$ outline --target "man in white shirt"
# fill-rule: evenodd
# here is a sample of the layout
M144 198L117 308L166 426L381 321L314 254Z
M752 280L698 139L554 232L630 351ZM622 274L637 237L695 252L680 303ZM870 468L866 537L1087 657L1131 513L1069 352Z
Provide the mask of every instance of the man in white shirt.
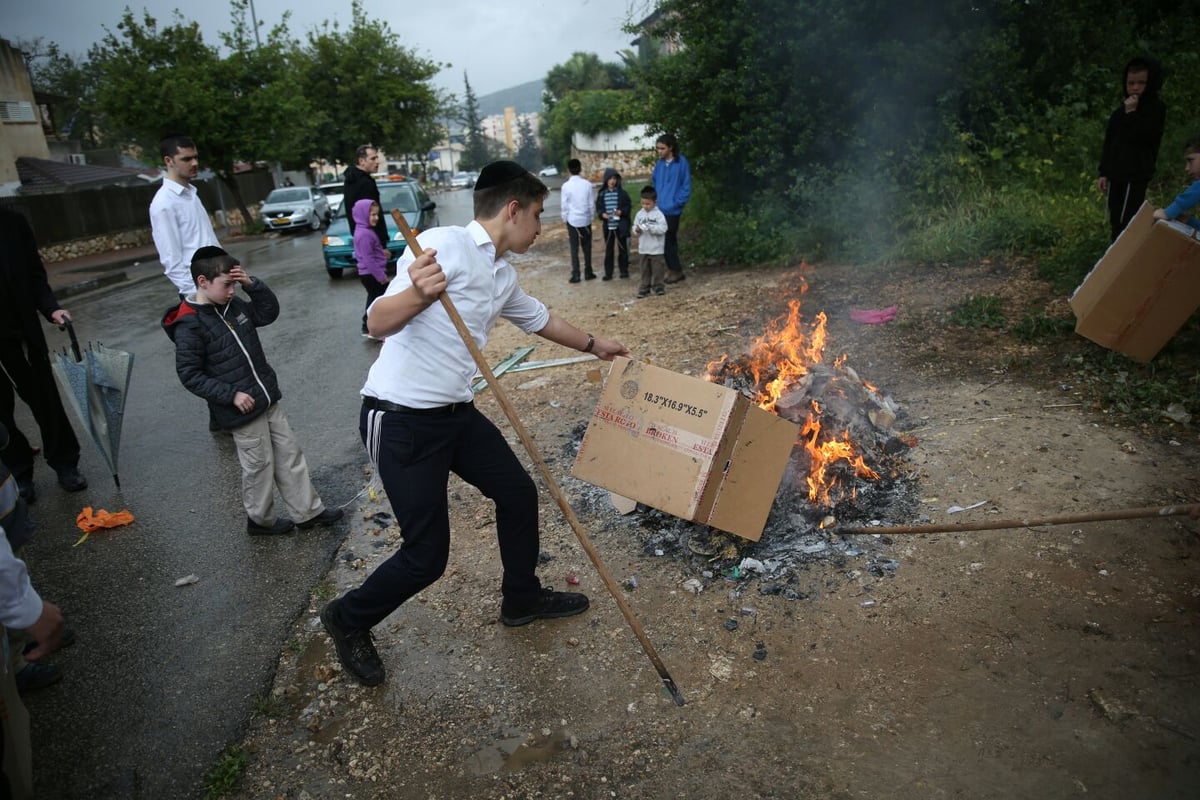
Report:
M540 232L540 216L548 190L541 181L513 161L497 161L482 169L474 191L475 220L464 227L438 227L420 233L423 254L417 259L408 251L400 259L396 277L367 313L370 332L385 341L362 390L360 434L381 479L403 537L401 547L357 588L325 605L320 616L345 669L363 685L376 685L384 680L384 667L371 639L371 628L444 574L450 550L448 479L453 471L494 502L497 534L503 570L501 620L507 627L578 614L589 608L586 595L544 589L535 573L539 553L538 494L534 483L498 428L473 406L470 385L477 366L438 297L446 291L480 349L500 316L527 332L606 360L628 352L619 341L589 335L549 311L544 304L524 292L505 253L526 253Z
M183 135L172 135L160 141L160 150L167 173L150 206L150 216L154 241L166 276L175 286L181 299L195 289L190 267L193 254L201 247L219 245L209 217L192 182L199 172L197 148L193 140Z
M582 163L577 159L570 159L568 163L569 179L561 186L561 211L562 217L568 228L572 268L569 283L580 283L580 266L579 251L582 247L584 262L584 279L591 280L596 278L592 265L591 240L591 229L595 199L593 195L591 183L580 175Z

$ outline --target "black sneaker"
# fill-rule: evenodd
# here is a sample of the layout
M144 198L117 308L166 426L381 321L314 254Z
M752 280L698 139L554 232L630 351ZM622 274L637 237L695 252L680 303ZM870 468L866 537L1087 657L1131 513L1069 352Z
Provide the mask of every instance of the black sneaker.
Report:
M588 609L590 600L584 595L579 593L563 592L542 589L539 597L535 603L530 606L518 608L507 601L502 602L501 613L501 622L507 626L521 626L538 619L560 618L579 614Z
M581 282L581 278L577 275L572 275L569 280L569 283L576 284Z
M305 529L320 525L327 526L339 521L344 515L343 509L338 508L326 508L317 515L309 519L295 524L298 528Z
M50 663L30 662L15 674L15 680L17 689L20 694L45 688L61 681L62 677L62 671L58 666Z
M584 280L592 280L596 279L597 275L593 272L586 272L584 276Z
M363 685L374 686L382 683L385 677L385 669L375 647L369 630L345 628L336 621L336 608L339 601L335 599L324 606L319 614L323 626L333 642L340 662L345 670Z
M77 492L87 488L88 484L86 480L76 467L66 467L61 469L56 469L59 484L66 492Z
M636 296L639 299L644 299L650 295L650 289L639 289Z
M613 275L610 273L605 273L602 277L602 281L609 281L613 280Z
M654 288L654 292L656 296L662 296L666 294L665 288L662 286L658 286Z
M280 517L269 525L260 525L248 518L247 523L247 533L251 535L279 535L291 532L296 525L292 520L285 517Z

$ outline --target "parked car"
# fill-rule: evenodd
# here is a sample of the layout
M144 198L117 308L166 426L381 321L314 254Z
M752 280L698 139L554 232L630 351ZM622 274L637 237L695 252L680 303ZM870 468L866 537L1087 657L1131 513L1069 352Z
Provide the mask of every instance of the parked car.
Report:
M391 214L392 209L400 209L406 221L415 233L439 225L435 204L419 183L413 180L378 182L384 218L388 227L389 241L387 247L389 254L389 263L393 263L404 251L407 245ZM322 241L325 268L331 279L340 279L345 269L357 270L353 250L353 243L349 230L348 215L351 209L344 204L328 228Z
M339 211L343 200L344 182L338 182L326 183L320 184L318 188L326 197L329 204L330 215L336 215Z
M474 186L476 176L469 172L456 172L450 177L449 185L453 188L470 188Z
M286 187L273 190L265 199L260 209L260 216L267 229L274 230L282 230L305 227L315 231L330 220L331 214L326 196L314 186Z
M537 174L541 177L557 176L559 173L557 167L554 165L547 165L540 170Z

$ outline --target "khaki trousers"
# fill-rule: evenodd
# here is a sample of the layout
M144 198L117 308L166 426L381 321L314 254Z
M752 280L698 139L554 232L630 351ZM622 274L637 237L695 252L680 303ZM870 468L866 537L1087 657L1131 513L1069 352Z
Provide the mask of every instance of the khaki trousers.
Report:
M0 780L6 780L10 796L16 800L22 800L33 797L32 756L29 715L21 700L16 687L15 672L0 663L0 723L2 727L3 757L3 773ZM0 639L4 638L4 629L0 627Z
M279 405L274 403L265 413L232 432L242 470L242 501L249 519L259 525L272 525L276 519L274 507L274 492L277 487L295 522L303 522L321 513L324 507L311 482L305 458Z

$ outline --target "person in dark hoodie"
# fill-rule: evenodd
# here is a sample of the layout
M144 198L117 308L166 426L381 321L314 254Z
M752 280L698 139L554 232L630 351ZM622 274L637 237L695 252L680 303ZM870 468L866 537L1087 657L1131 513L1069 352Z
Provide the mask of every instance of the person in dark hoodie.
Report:
M597 195L596 204L596 214L601 219L605 245L605 255L603 281L612 280L614 271L614 248L620 277L629 278L629 240L631 227L630 223L632 204L629 195L622 187L620 174L615 168L607 168L604 173L603 185Z
M1147 57L1139 57L1131 60L1124 69L1123 102L1110 116L1106 130L1098 172L1097 189L1107 195L1112 239L1116 239L1143 203L1148 185L1154 174L1159 148L1165 127L1166 107L1158 95L1162 84L1161 70L1157 61Z
M312 485L304 456L279 405L281 394L275 373L266 360L256 329L277 320L280 308L274 293L259 279L250 277L235 259L219 247L208 246L198 249L190 265L197 291L165 314L161 324L176 346L176 371L185 388L207 401L213 420L232 433L242 470L242 500L247 516L248 534L285 534L293 529L332 524L343 516L342 510L326 508ZM299 521L275 516L273 499L276 488ZM250 297L249 303L234 296L240 284Z
M373 145L360 145L356 150L356 166L348 167L343 174L343 205L347 210L349 230L352 238L356 229L356 221L350 212L359 200L370 199L381 204L380 192L373 173L378 170L380 159L378 151ZM382 246L386 249L389 237L385 221L381 215L377 223L372 226L378 237Z
M380 220L382 213L380 204L368 198L363 198L355 203L351 210L351 217L357 225L353 238L354 253L358 275L367 293L367 298L362 319L362 335L367 338L378 340L370 334L367 327L367 311L372 303L385 292L389 278L386 272L389 259L389 253L385 246L380 243L373 229Z

